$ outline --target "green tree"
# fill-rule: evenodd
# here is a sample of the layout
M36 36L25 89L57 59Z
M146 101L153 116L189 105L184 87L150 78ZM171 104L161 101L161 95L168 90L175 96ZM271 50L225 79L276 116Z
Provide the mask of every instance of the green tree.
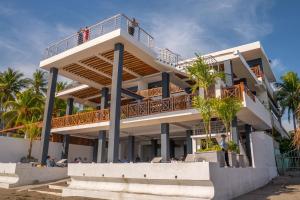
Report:
M42 116L43 106L43 99L41 95L38 95L30 89L28 89L21 93L18 93L15 100L7 101L4 105L4 106L6 110L3 114L3 117L8 127L22 125L26 122L30 121L34 117L39 120L41 120Z
M24 78L24 75L20 72L11 68L9 68L5 71L0 73L0 110L1 112L5 112L4 103L8 101L11 101L15 99L17 94L23 89L27 87L30 80L26 78ZM1 120L4 126L4 121L2 118Z
M53 112L53 116L56 117L64 116L66 112L66 110L67 104L65 100L59 98L55 98L54 103ZM67 83L65 82L59 82L61 81L57 82L56 88L56 92L59 92L65 89L67 85Z
M295 112L300 102L300 81L297 73L293 72L288 72L282 76L281 79L282 80L281 87L277 93L277 100L278 100L280 104L282 109L282 113L284 113L287 109L289 123L292 115L294 130L295 134L297 129L296 124L296 116Z
M213 106L213 102L214 100L209 98L207 99L206 99L201 96L195 96L193 99L193 107L195 107L199 112L203 120L204 127L206 135L207 142L206 143L206 147L208 148L210 147L211 135L211 118L212 118L214 113Z
M240 110L242 107L242 102L238 98L232 97L226 97L224 98L216 98L214 101L213 105L215 112L215 113L222 121L225 127L226 131L227 134L232 132L231 127L232 122L234 118Z
M193 63L191 66L187 67L187 73L190 79L191 80L195 82L195 83L192 88L193 93L197 93L197 92L201 87L204 91L204 96L198 96L194 97L193 101L193 105L199 112L203 120L205 132L206 132L207 141L207 148L209 148L211 137L211 124L210 122L214 112L213 109L213 99L209 97L208 91L210 87L216 83L217 79L224 79L224 74L225 73L216 71L213 66L209 66L201 56L196 54L197 59Z
M24 126L25 127L21 129L22 133L23 131L24 133L29 140L29 145L27 158L30 159L32 158L32 153L33 141L38 138L41 134L41 129L38 125L38 121L36 117L31 117L33 118L29 121L23 121Z
M46 72L41 70L37 70L33 73L33 77L30 83L31 87L36 94L45 94L47 89L46 87L47 85Z
M28 86L30 79L24 78L24 77L23 73L19 72L19 71L8 68L7 70L1 73L0 74L0 84L1 102L4 103L9 100L13 100L20 91Z
M225 76L223 72L219 72L214 69L214 67L210 66L209 65L205 63L205 61L201 56L196 54L197 58L193 64L191 66L187 67L187 75L188 73L190 79L194 81L195 83L192 88L193 93L195 93L199 88L203 88L204 92L204 98L208 97L208 91L210 86L215 85L216 82L218 78L223 79L224 79Z

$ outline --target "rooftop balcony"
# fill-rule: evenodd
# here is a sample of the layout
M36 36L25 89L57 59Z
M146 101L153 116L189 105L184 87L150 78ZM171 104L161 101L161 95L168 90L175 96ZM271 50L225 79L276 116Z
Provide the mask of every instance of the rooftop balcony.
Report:
M177 54L166 48L159 48L155 46L153 37L136 23L124 14L119 14L112 17L108 18L88 27L87 26L87 30L79 31L57 42L50 44L45 50L44 54L43 59L47 59L54 56L64 52L68 50L83 44L86 42L93 40L106 34L114 31L118 29L128 33L132 37L141 44L155 52L157 56L157 60L167 64L173 65L175 66L181 58L179 54ZM84 35L87 33L87 36Z

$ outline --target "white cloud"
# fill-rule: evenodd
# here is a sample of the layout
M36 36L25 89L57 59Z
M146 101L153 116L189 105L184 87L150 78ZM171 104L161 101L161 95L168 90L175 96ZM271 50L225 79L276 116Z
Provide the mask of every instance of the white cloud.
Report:
M0 39L0 71L5 70L8 66L19 70L27 76L31 77L32 73L39 67L39 63L42 57L44 50L50 42L56 41L59 38L65 37L74 32L76 30L61 23L52 25L54 24L47 23L39 19L32 16L24 11L20 10L17 12L9 12L9 10L15 10L8 7L0 6L0 13L4 13L2 17L7 20L10 25L5 29L1 32ZM23 21L19 21L19 17L17 17L21 12Z
M156 45L160 47L167 47L185 56L193 56L195 52L203 53L218 50L242 43L246 43L255 40L259 40L272 32L272 25L268 18L268 11L272 5L272 1L254 0L249 3L245 3L245 1L233 0L222 1L216 0L208 0L199 1L192 0L168 5L168 9L156 11L141 17L148 19L146 20L150 25L150 32L155 37Z
M272 59L272 61L271 66L274 71L278 72L282 72L286 70L286 67L285 66L280 59L276 58L274 59Z

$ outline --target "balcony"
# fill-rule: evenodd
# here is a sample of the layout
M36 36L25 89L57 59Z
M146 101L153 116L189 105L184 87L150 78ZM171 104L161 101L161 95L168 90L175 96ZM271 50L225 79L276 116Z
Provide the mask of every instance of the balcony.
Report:
M237 97L243 102L244 108L238 114L238 118L246 123L248 123L255 127L255 128L265 130L270 129L272 126L270 112L268 108L254 95L244 83L240 83L240 84L235 85L232 87L227 88L223 88L221 96L224 97Z
M180 96L172 97L164 99L152 100L151 99L142 101L141 102L133 103L121 106L121 119L125 119L163 113L184 110L192 108L192 99L193 95L182 95ZM109 121L110 118L109 113L110 115L109 109L103 109L105 110L100 110L88 112L80 113L72 115L65 116L52 119L52 128L62 128L66 127L82 125L95 123Z
M116 30L120 30L125 33L134 38L134 40L155 52L157 61L167 65L176 66L181 59L181 55L177 54L166 48L155 47L154 42L154 38L142 28L130 19L126 15L122 14L117 15L113 16L91 26L87 27L87 30L79 31L59 41L49 45L45 50L43 60L54 56L59 54L90 41L105 35L112 32ZM88 36L84 36L85 32Z

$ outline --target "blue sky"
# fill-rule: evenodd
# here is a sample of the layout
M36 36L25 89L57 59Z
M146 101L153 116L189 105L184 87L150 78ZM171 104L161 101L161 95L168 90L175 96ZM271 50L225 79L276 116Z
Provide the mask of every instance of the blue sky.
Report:
M78 30L78 28L93 24L102 19L119 13L123 13L138 20L143 28L154 36L156 45L160 47L167 47L187 58L193 56L195 52L200 53L205 53L259 40L263 45L272 62L273 68L277 77L290 70L296 71L300 75L300 65L298 61L300 41L299 37L300 33L299 21L300 17L300 1L260 0L169 0L138 0L134 1L114 0L85 0L53 0L49 1L31 0L12 0L0 2L0 71L10 67L22 70L28 77L37 68L44 49L50 43L58 40Z

